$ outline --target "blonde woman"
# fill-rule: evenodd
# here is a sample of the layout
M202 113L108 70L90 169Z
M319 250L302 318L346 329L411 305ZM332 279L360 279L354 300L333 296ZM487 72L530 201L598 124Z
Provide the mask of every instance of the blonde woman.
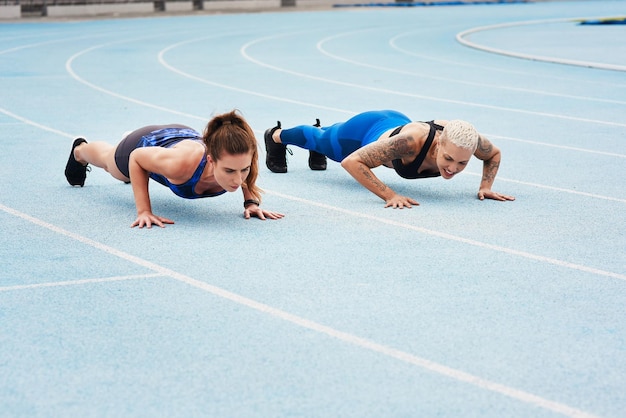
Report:
M359 183L385 201L385 207L402 208L420 204L416 200L398 194L386 185L371 170L379 166L391 167L403 178L414 179L440 176L448 180L465 169L472 155L483 161L483 174L478 193L478 199L492 199L502 201L514 200L513 196L501 194L491 190L500 163L501 153L488 139L478 133L470 123L458 120L446 121L414 122L400 112L389 110L363 112L345 121L325 127L317 125L303 125L283 130L279 121L275 127L265 131L265 142L267 154L266 164L272 172L286 172L286 145L293 145L321 154L341 164Z

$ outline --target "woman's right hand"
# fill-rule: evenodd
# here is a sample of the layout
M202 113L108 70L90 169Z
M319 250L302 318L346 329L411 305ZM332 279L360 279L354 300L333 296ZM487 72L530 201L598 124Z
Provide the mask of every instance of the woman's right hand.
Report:
M396 194L391 198L386 200L385 208L390 207L394 208L399 208L401 209L405 207L410 209L414 205L418 206L420 204L413 199L408 197Z
M174 224L174 221L167 218L162 217L155 215L151 212L145 211L138 214L137 218L131 226L131 228L137 226L140 228L146 227L151 228L153 224L163 228L166 226L163 224Z

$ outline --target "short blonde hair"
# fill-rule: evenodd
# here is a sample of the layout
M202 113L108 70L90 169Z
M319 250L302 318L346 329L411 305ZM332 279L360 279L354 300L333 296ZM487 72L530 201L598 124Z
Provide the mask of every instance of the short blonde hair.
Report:
M479 134L476 130L473 125L465 121L459 120L450 120L445 126L442 133L442 139L448 141L454 145L462 148L469 149L474 153L478 145L479 138Z

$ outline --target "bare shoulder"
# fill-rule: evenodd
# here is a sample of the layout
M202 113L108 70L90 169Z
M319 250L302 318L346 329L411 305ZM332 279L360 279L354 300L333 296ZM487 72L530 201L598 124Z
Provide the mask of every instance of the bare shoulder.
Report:
M176 182L180 180L186 181L193 173L204 156L205 152L204 146L197 142L189 140L184 140L170 147L166 148L158 147L153 147L155 152L152 157L152 162L150 171L161 174L165 176L172 181Z
M428 123L424 122L415 121L409 123L404 126L398 136L402 135L406 136L411 137L413 141L417 142L419 147L419 143L424 141L428 135L430 130Z
M179 149L190 150L194 150L198 151L203 152L205 148L204 145L199 142L195 140L187 139L185 139L181 141L172 146L170 149L176 149L181 150Z
M204 145L196 141L190 140L183 140L174 145L168 149L171 154L171 158L177 159L183 161L188 161L193 163L197 163L206 153L206 149Z
M201 159L205 156L207 152L205 146L201 143L197 141L191 140L183 140L178 143L170 148L172 152L176 154L174 158L187 163L188 164L197 165Z
M496 146L491 143L491 141L481 134L479 134L479 139L478 144L476 150L474 154L478 159L484 160L488 159L492 157L500 152Z

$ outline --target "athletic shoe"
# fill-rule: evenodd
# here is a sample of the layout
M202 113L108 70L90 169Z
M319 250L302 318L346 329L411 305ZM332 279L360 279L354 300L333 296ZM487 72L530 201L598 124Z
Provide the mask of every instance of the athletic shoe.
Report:
M75 159L74 154L74 149L81 144L88 142L83 138L76 138L73 143L69 158L65 170L65 175L67 180L70 185L75 186L79 186L83 187L86 178L86 174L90 169L88 165L84 165L80 163Z
M266 150L266 165L273 173L287 173L287 167L286 154L287 148L284 144L273 142L272 135L276 130L281 129L281 125L280 121L277 121L277 125L274 127L266 130L264 134L264 138Z
M309 151L309 156L308 163L311 170L321 171L326 170L327 166L327 157L323 154L319 153L315 151ZM320 119L316 119L316 124L312 125L315 127L321 127Z
M325 155L314 151L309 151L309 158L308 163L311 170L321 171L326 170L327 166L327 160Z

